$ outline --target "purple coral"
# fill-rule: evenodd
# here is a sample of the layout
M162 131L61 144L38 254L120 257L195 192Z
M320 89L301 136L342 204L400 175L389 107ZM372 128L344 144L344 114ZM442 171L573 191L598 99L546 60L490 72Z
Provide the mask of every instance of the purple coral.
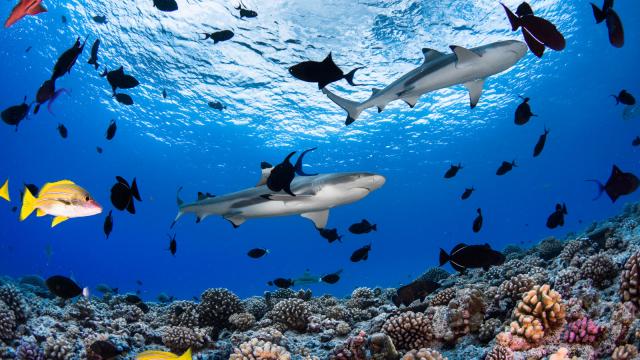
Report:
M17 360L43 360L45 359L44 355L42 351L35 342L30 341L22 340L20 344L17 349Z
M584 318L574 321L568 324L567 327L562 336L564 341L570 343L592 344L598 339L599 335L603 332L603 328L598 325L590 319L584 317Z

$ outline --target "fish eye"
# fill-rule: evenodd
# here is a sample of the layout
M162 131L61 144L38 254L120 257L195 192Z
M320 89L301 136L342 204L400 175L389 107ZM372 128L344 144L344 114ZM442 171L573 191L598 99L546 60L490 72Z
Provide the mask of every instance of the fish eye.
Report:
M88 196L86 196L85 198L85 202L86 200L87 202L90 201L90 197Z

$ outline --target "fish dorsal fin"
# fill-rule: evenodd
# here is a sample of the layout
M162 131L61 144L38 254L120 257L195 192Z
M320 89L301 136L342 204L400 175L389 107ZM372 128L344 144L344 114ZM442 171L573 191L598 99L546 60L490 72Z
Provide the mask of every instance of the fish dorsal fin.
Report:
M618 176L622 174L623 172L616 166L618 165L613 165L612 170L611 176Z
M526 16L530 16L534 15L534 13L531 7L527 2L523 2L523 3L519 5L516 11L516 15L520 16L521 17Z
M330 52L327 56L322 62L328 64L334 64L334 62L332 58L332 52Z
M424 48L423 47L422 52L424 56L424 63L426 63L442 56L444 56L444 54L436 50L428 48Z
M268 178L273 168L273 167L270 163L262 161L261 166L261 177L259 181L256 185L256 187L258 187L266 184Z
M375 88L372 88L372 95L375 95L381 91L381 89L377 88L373 87Z
M200 192L198 192L197 197L198 201L206 199L207 197L204 193Z
M468 89L470 98L470 107L473 108L477 105L482 94L483 87L484 85L485 79L480 79L468 82L463 85Z
M314 212L302 213L301 215L302 217L310 220L314 223L315 227L320 229L325 227L327 224L329 215L329 211L328 209L326 210L318 211Z
M68 217L61 216L57 216L53 218L51 225L52 228L65 221L69 219Z
M453 51L457 58L456 66L462 66L475 60L481 56L468 49L458 46L453 45L449 47Z
M452 256L457 252L462 249L468 246L468 245L464 243L461 243L457 245L452 249L451 254Z
M491 247L488 243L486 243L482 246L488 249L492 248Z
M47 191L49 189L54 186L63 185L75 185L75 183L69 180L62 180L55 182L47 183L41 188L39 193L43 193ZM32 195L37 195L35 194L34 194Z

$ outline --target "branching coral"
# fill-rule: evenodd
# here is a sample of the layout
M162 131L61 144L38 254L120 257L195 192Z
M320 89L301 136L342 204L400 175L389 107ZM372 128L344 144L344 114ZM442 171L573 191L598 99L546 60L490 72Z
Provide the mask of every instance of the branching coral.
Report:
M281 301L266 315L273 320L286 326L287 328L299 331L305 331L311 314L305 301L296 298L292 298Z
M165 328L162 338L162 343L175 353L182 353L189 348L200 348L204 346L205 340L200 334L198 334L190 328L175 326Z
M448 305L451 300L455 297L457 291L455 287L451 287L443 290L434 295L432 299L431 299L429 303L431 306L435 306Z
M512 360L514 359L513 352L507 347L497 345L486 355L485 360Z
M418 350L412 350L406 353L402 358L402 360L448 360L444 356L437 351L427 348L422 348Z
M228 326L228 319L233 314L242 311L242 304L239 298L229 290L220 288L208 289L201 295L201 302L197 307L197 312L200 325L205 326L214 326L218 328L223 328Z
M554 285L554 289L561 293L562 295L566 296L570 295L570 292L575 283L580 280L580 270L575 267L570 266L565 269L560 271L557 275L555 279Z
M541 241L539 245L537 246L538 252L541 258L545 260L549 260L554 258L560 254L563 249L563 245L561 241L552 236Z
M524 337L531 341L535 341L539 340L543 337L546 330L557 328L563 324L565 316L565 306L562 302L560 294L550 288L547 284L541 286L537 285L531 290L523 295L522 299L514 310L514 315L518 321L511 322L511 332Z
M452 274L449 273L445 270L440 267L432 267L420 276L419 275L418 280L428 280L436 282L446 279Z
M18 288L14 286L9 284L4 284L0 289L0 301L4 302L14 313L16 322L21 323L25 322L28 316L28 308L24 297Z
M622 345L615 348L611 356L613 360L630 360L635 359L638 355L638 349L635 345L629 344L625 344L627 345Z
M621 296L622 301L626 302L629 301L633 303L637 306L640 306L640 267L639 269L640 252L635 252L626 262L622 271L619 291Z
M373 291L369 288L363 287L359 287L352 292L351 297L347 302L347 306L351 308L355 308L364 310L379 304L379 302Z
M499 287L495 298L499 299L508 298L514 300L521 298L523 294L533 287L535 283L533 278L526 274L519 274L512 278L503 282Z
M195 303L188 301L177 301L172 303L169 307L169 323L174 326L195 327L198 323L197 305Z
M268 310L268 308L264 298L255 296L244 300L243 303L243 307L246 312L250 313L258 320L264 316Z
M52 337L48 337L44 345L44 352L46 360L70 360L75 358L75 347L70 341L63 337L58 338Z
M562 250L558 256L564 263L569 264L573 258L584 246L584 242L580 240L572 240L567 242Z
M478 332L478 336L479 340L486 343L492 340L495 336L500 330L502 323L499 319L493 318L487 320L482 323Z
M603 288L609 285L611 280L616 276L617 270L616 266L613 262L610 257L604 254L598 254L588 258L583 264L580 270L581 277L591 279L596 287Z
M409 311L398 315L388 318L382 328L383 332L390 336L395 346L399 349L407 350L424 348L428 347L429 342L434 338L430 319L422 313L416 313Z
M15 335L16 319L14 313L4 302L0 301L0 339L8 340L12 339Z
M330 360L366 360L366 345L368 338L364 331L360 331L357 335L353 336L346 340L344 344L340 345L333 349L329 356Z
M564 341L570 343L593 344L602 333L602 329L590 319L585 317L574 321L568 324L562 336Z
M16 350L16 360L45 360L44 354L35 341L21 340L20 344Z
M291 355L285 348L275 344L254 338L249 341L241 344L238 348L235 348L233 353L229 356L229 360L291 360Z
M238 313L230 316L229 318L229 322L232 327L237 330L244 331L248 330L254 326L255 322L255 317L250 313Z

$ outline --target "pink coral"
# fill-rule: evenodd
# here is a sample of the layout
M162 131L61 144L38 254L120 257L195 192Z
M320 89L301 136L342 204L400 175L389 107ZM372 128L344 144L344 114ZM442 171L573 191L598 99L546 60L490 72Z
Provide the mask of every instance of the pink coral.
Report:
M366 351L365 347L367 340L367 336L364 331L360 331L358 335L350 337L344 344L335 348L332 353L329 357L329 359L334 360L366 360Z
M603 329L591 320L584 316L583 318L572 322L568 324L562 336L563 340L566 342L571 343L592 344L597 340Z

